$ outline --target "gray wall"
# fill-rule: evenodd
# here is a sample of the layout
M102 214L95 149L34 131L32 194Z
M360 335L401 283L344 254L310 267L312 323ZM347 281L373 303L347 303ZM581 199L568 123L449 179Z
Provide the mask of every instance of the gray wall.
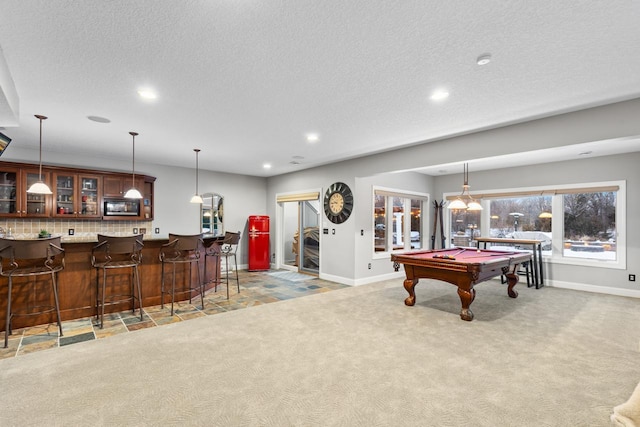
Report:
M200 192L216 192L225 196L225 229L245 231L242 247L246 241L246 221L250 214L266 214L275 219L276 194L316 188L327 189L333 182L342 181L350 186L356 196L353 216L343 224L332 224L323 216L321 228L335 229L337 233L322 236L320 277L351 284L360 284L388 277L396 277L390 261L373 257L372 219L373 203L371 186L375 185L417 191L441 198L444 192L460 192L461 175L434 178L414 173L390 173L417 168L479 158L601 140L640 135L640 99L628 101L509 126L420 144L407 148L264 179L200 170ZM636 273L634 263L639 255L637 238L639 234L638 215L639 201L638 153L628 155L605 157L473 173L472 189L477 190L511 187L617 180L627 180L627 222L628 260L631 267L627 271L559 265L549 266L549 275L558 281L577 282L615 288L634 288L627 280L627 273ZM188 202L194 190L194 171L190 169L138 163L135 170L157 177L155 192L156 198L154 228L159 226L162 232L198 232L198 210ZM126 171L130 170L130 163L91 158L65 156L47 152L44 156L48 163L104 168ZM24 152L13 144L2 159L37 162L38 151ZM431 215L423 219L428 234ZM246 249L242 248L242 263L246 264ZM367 264L372 262L372 270L366 269ZM276 231L272 227L272 242Z
M640 259L640 195L637 189L640 188L640 152L626 154L561 162L553 162L533 166L499 169L491 171L471 172L469 178L472 191L482 191L552 185L577 184L591 182L614 181L626 181L626 199L627 203L626 220L627 270L569 265L545 262L545 278L557 282L578 283L596 287L600 286L640 291L639 282L628 282L628 274L640 274L636 260ZM440 177L436 179L435 193L442 199L442 194L448 192L459 192L464 178L460 174Z
M336 234L322 235L321 262L321 277L351 284L359 284L394 275L389 260L374 259L371 238L373 202L371 192L371 185L394 187L407 185L406 189L428 193L440 199L443 193L461 191L461 175L429 178L408 174L387 175L388 173L473 159L623 137L635 137L640 135L640 99L541 119L529 122L422 144L407 148L346 161L276 177L268 178L267 195L269 215L275 214L275 194L319 187L325 190L332 182L341 181L346 183L354 190L355 206L353 216L343 224L334 225L323 219L323 227L336 228ZM617 180L624 179L628 181L627 205L628 209L628 259L631 266L639 254L634 237L639 235L637 216L638 208L638 153L628 155L593 158L568 162L549 163L521 168L500 169L480 174L473 173L473 190L526 186ZM634 288L627 280L627 274L636 272L590 267L574 267L566 265L551 265L548 274L559 282L582 282L596 286L623 288ZM423 225L428 231L431 215L430 211ZM360 230L365 230L365 236L360 236ZM365 269L372 262L372 270Z

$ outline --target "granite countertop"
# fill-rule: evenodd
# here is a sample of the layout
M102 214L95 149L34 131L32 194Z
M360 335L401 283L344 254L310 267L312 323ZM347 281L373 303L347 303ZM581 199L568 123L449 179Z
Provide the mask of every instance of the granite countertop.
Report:
M89 235L77 235L69 236L67 235L61 236L61 243L96 243L98 242L96 233ZM164 235L143 235L143 241L157 241L168 240L168 236ZM132 236L132 234L123 234L121 235L117 234L113 234L113 236ZM108 235L112 234L105 234Z
M52 234L52 237L61 237L61 242L66 244L71 243L97 243L97 233L80 233L73 235L62 235ZM26 233L22 234L15 234L11 236L2 236L10 239L23 240L33 240L38 239L38 235L33 233ZM143 241L168 241L168 235L156 234L158 235L146 234L143 237ZM222 238L223 235L204 234L202 239ZM114 233L112 234L108 233L104 233L105 235L114 236L131 236L134 234Z
M64 243L97 243L98 241L96 232L83 234L73 235L62 235L52 234L51 237L61 237L61 242ZM28 233L23 234L15 234L11 236L1 236L8 239L23 240L38 240L38 234ZM168 240L168 235L143 235L143 241L157 241ZM108 234L106 235L121 236L132 236L132 234Z

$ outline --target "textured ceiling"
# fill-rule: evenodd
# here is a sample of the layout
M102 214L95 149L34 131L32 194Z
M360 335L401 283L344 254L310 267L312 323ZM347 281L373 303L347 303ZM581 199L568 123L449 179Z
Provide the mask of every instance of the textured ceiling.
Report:
M18 128L0 104L0 124L17 145L38 149L38 123L33 114L49 115L45 128L45 150L124 159L131 155L130 131L137 131L136 157L139 162L194 167L193 148L200 148L200 167L205 169L259 176L270 176L444 137L638 97L640 89L640 2L628 0L594 1L483 1L273 0L135 0L22 0L0 2L0 45L20 102ZM141 101L135 90L147 86L159 92L157 101ZM451 93L447 100L435 103L428 98L437 88L445 88ZM478 67L476 58L487 51L493 55L491 63ZM304 138L307 133L318 133L320 140L312 145ZM112 120L107 124L92 122L86 116L99 116ZM272 170L262 170L264 161L273 164Z

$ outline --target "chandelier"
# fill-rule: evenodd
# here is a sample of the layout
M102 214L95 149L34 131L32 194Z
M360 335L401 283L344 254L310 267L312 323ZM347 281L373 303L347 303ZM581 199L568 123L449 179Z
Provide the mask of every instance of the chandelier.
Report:
M470 187L468 183L468 164L464 162L464 172L463 170L464 181L462 193L453 201L448 205L448 209L456 210L460 210L477 211L483 210L481 204L472 197L469 192Z

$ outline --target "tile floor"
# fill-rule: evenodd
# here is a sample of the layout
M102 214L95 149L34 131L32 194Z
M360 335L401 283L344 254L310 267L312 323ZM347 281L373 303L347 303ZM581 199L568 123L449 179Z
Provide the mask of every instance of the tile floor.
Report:
M347 285L321 280L315 277L282 270L265 272L254 272L240 271L240 294L234 281L230 284L230 300L226 299L226 285L218 286L218 292L211 290L206 292L204 309L200 308L199 298L192 299L192 305L186 300L175 305L174 316L170 316L170 307L165 304L164 309L159 306L144 307L142 322L137 310L137 315L129 311L114 313L105 316L103 329L99 329L95 317L62 321L63 336L59 338L57 324L43 325L15 330L9 339L8 349L0 346L0 359L15 357L42 350L59 347L90 340L107 338L119 334L133 332L140 329L156 327L175 322L186 321L195 318L284 300L343 288Z

